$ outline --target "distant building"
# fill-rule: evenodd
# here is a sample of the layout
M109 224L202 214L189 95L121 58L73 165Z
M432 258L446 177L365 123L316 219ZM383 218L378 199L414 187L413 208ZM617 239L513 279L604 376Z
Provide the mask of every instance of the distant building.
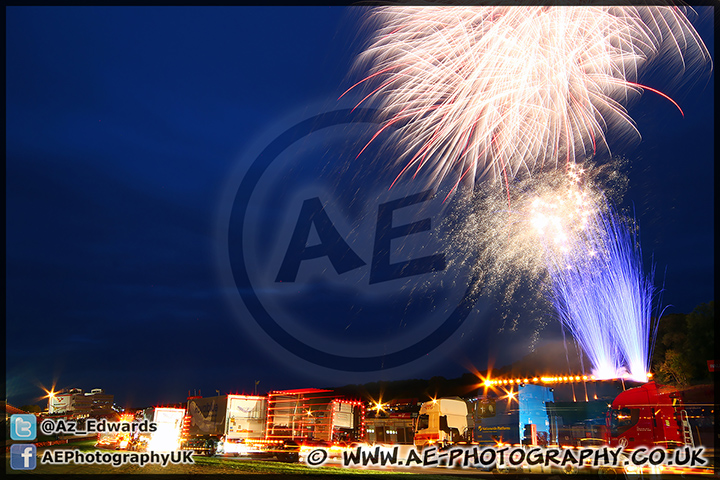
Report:
M94 389L89 392L84 392L82 389L77 388L65 389L50 396L48 402L48 414L69 414L78 418L104 416L113 414L113 402L114 396L110 394L105 394L102 389Z

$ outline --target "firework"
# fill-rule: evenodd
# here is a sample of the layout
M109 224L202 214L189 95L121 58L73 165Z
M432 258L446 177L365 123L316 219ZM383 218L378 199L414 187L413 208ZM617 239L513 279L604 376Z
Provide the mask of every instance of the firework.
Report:
M652 322L653 274L643 275L642 257L633 226L610 206L621 200L628 179L621 173L625 160L617 158L613 164L596 167L588 163L577 165L566 172L551 171L516 179L509 184L510 204L499 189L477 189L472 200L458 204L457 210L445 226L456 240L455 249L466 249L459 261L472 265L479 281L476 287L491 295L499 295L506 307L505 322L501 328L512 330L518 327L520 319L506 313L512 307L521 309L520 315L533 321L535 330L530 348L539 337L540 330L546 326L544 308L553 307L562 325L569 330L592 365L593 374L598 378L616 378L624 374L641 381L645 381L656 325Z
M546 315L531 313L536 308L543 309L545 300L551 297L548 267L549 258L581 259L584 251L578 248L588 229L598 228L593 219L605 206L605 197L617 202L621 199L627 186L627 178L622 172L625 161L619 158L601 167L590 163L578 164L567 172L555 170L515 178L509 185L510 203L502 190L495 188L477 188L472 197L456 201L454 210L449 213L442 230L447 233L445 241L452 244L460 265L450 265L454 268L473 268L473 278L479 279L476 287L497 298L504 306L508 317L501 328L516 329L520 320L508 312L513 309L519 309L518 315L538 323L534 337L538 337Z
M622 222L611 208L606 208L602 214L599 210L589 222L592 226L586 230L575 246L575 254L571 260L562 254L552 254L547 256L553 294L553 302L563 323L571 332L593 364L595 376L599 378L616 378L626 373L634 380L646 382L656 325L652 319L654 288L652 282L653 271L648 277L643 274L642 255L635 233L635 227Z
M543 277L547 270L548 256L562 256L569 260L583 253L575 251L587 228L596 227L590 221L605 204L605 197L621 199L627 186L627 177L619 171L625 160L619 159L604 166L595 166L589 163L576 165L567 172L554 170L516 178L509 184L510 200L509 205L505 193L491 187L477 189L472 200L457 203L456 210L449 215L444 229L457 237L455 248L467 250L467 260L475 264L477 269L484 270L484 282L504 281L515 276L526 275L532 284L543 283ZM501 289L508 289L503 283Z
M672 99L654 89L637 83L639 72L659 59L679 66L667 69L678 77L709 65L710 55L686 16L687 11L673 6L615 7L532 7L524 6L442 7L381 7L371 11L371 18L378 26L368 46L357 60L360 67L370 66L368 75L351 88L366 88L368 93L361 102L375 102L385 122L381 129L396 128L391 144L398 146L404 174L414 174L425 168L436 183L450 175L457 186L464 177L471 183L483 177L508 181L521 174L572 163L608 150L607 134L612 131L618 134L618 140L640 137L625 107L645 89Z

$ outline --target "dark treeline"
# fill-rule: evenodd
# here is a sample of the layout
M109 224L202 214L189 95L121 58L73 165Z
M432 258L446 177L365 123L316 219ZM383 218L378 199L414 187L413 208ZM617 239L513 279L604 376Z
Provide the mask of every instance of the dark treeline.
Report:
M682 386L711 382L714 378L714 373L709 371L708 361L716 361L714 339L714 300L706 304L698 305L690 314L668 314L661 317L658 327L652 365L656 380L661 383Z
M367 383L363 385L349 385L333 388L339 393L352 397L379 402L393 400L406 400L424 402L432 398L458 396L467 396L479 389L479 380L475 375L468 373L456 379L449 379L439 376L435 376L428 380L422 379L416 379L396 381L386 381Z

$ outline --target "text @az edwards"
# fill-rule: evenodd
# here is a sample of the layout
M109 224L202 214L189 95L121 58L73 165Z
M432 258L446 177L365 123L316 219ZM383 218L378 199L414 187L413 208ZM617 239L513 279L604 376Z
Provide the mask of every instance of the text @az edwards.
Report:
M443 450L433 446L423 449L421 453L412 447L405 458L399 458L399 446L387 447L361 447L343 452L341 464L345 467L370 466L403 467L435 467L445 465L466 468L488 468L555 467L562 468L568 466L598 468L602 467L655 466L703 467L708 465L708 460L703 457L704 447L691 448L687 447L669 451L661 447L649 448L641 447L624 453L623 447L612 448L608 447L579 449L532 447L482 447L477 446L458 446ZM305 460L309 466L319 466L327 462L328 456L326 449L319 448L308 453Z
M95 419L89 418L84 421L84 425L77 423L79 422L60 419L52 419L48 418L39 423L39 431L46 435L61 434L83 435L101 433L133 433L137 432L146 433L152 433L157 431L157 426L154 422L150 422L146 420L139 422L113 422L102 419Z

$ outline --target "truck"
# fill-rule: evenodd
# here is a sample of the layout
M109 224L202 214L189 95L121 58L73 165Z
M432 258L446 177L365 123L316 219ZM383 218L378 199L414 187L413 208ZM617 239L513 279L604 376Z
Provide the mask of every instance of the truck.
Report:
M396 414L383 417L366 418L366 443L371 444L412 445L414 437L413 427L416 420L409 414Z
M467 401L459 397L451 397L436 399L423 403L420 408L415 426L414 444L421 448L430 445L439 445L443 447L453 444L466 443L471 442L474 424L473 413Z
M645 383L620 380L546 384L518 383L512 387L499 389L500 394L492 398L494 415L480 416L477 409L481 402L476 403L474 439L481 444L503 443L533 445L588 446L602 445L621 446L632 449L642 446L663 446L669 448L685 445L694 446L694 440L681 392L649 382Z
M302 445L346 445L364 438L364 405L359 401L346 399L336 396L332 390L302 389L296 390L271 391L267 396L223 395L212 397L188 397L183 448L209 456L218 454L264 458L274 458L284 461L298 461Z
M156 425L154 431L136 434L136 440L139 438L137 449L145 449L149 451L162 452L169 452L179 450L181 445L181 439L182 431L185 415L185 409L181 408L165 407L149 407L143 411L143 418Z
M643 446L660 446L671 448L683 445L694 446L694 441L687 413L679 392L658 386L653 381L638 387L627 390L619 394L613 401L607 416L607 428L606 442L612 446L623 446L631 449Z
M267 398L260 396L237 395L230 394L211 397L189 397L187 403L187 418L185 426L183 448L193 450L197 453L207 455L213 455L217 453L240 454L246 451L245 445L253 441L264 440L267 405Z
M268 394L268 405L266 438L270 440L279 440L283 439L295 441L301 444L334 444L343 445L363 441L365 436L365 407L362 401L343 398L335 395L334 391L310 388L293 390L273 391Z
M95 447L100 448L123 450L128 448L132 440L132 433L112 431L114 432L102 432L98 434L98 438ZM118 421L120 424L124 423L131 424L135 419L135 415L130 413L124 413L119 416Z

